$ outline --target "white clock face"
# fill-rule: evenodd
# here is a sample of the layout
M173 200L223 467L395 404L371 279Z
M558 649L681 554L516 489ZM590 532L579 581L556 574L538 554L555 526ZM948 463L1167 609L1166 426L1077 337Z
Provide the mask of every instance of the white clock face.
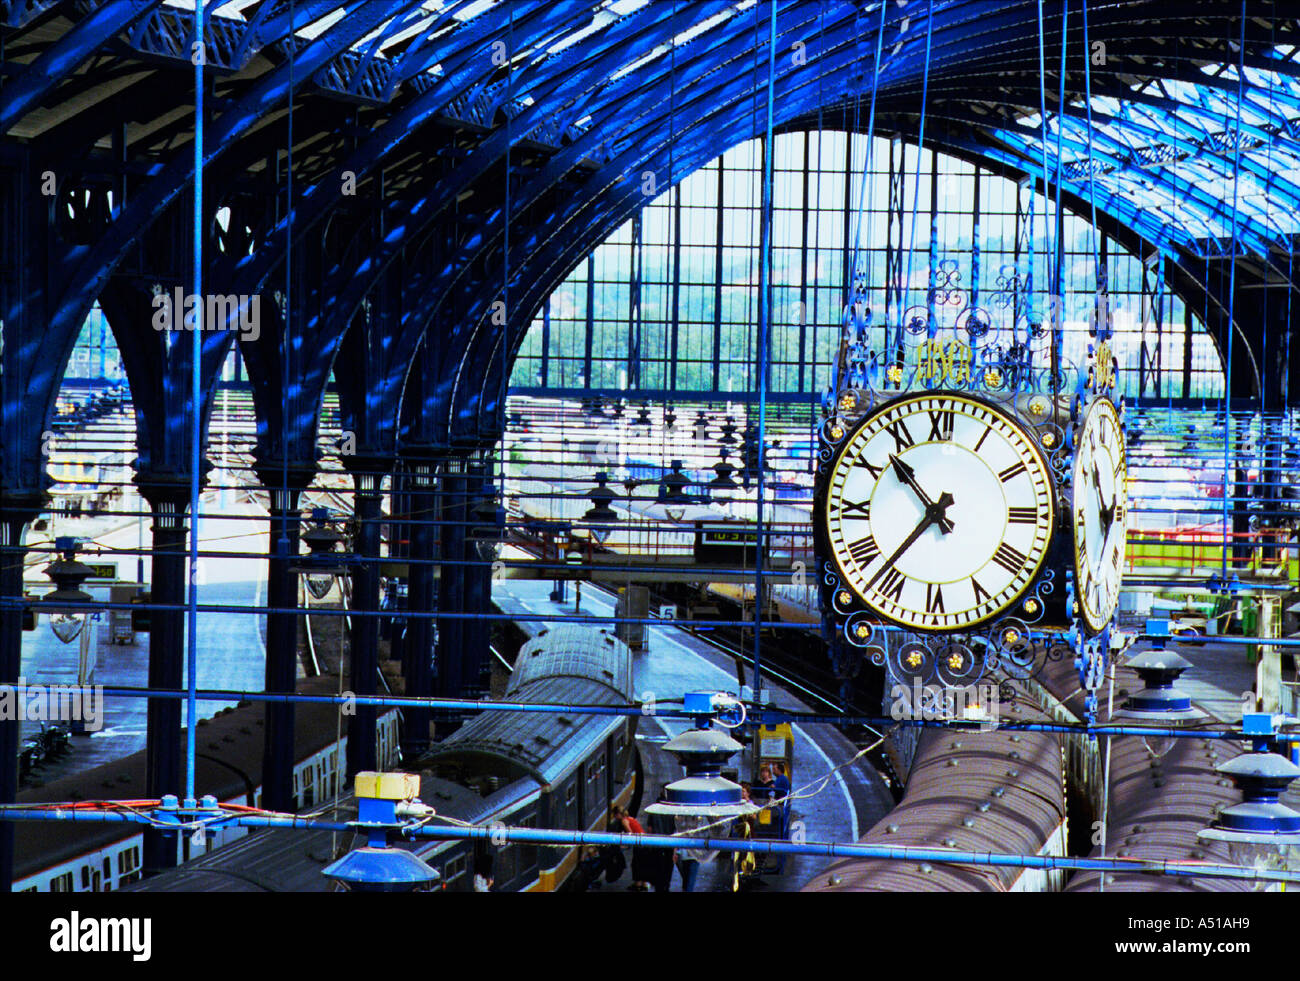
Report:
M1119 599L1126 548L1126 468L1124 438L1118 415L1112 403L1106 399L1096 399L1089 408L1078 435L1073 475L1073 520L1075 531L1075 592L1080 615L1086 626L1092 632L1100 631L1111 620Z
M935 393L909 396L882 405L851 432L833 463L821 517L844 582L867 606L888 620L921 631L965 630L1010 608L1029 585L1045 559L1054 521L1052 482L1043 458L1027 433L998 409L962 395Z

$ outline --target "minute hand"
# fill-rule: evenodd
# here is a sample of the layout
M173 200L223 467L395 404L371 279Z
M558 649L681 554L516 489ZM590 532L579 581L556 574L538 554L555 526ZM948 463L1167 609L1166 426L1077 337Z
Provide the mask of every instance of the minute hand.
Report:
M927 506L925 515L914 530L882 565L866 584L865 589L870 589L886 570L891 568L901 555L915 543L931 524L944 522L946 509L954 502L950 493L944 491L937 502Z
M889 458L900 480L912 489L924 506L929 509L936 505L916 481L914 469L894 454L890 454ZM942 511L937 519L942 534L949 534L953 529L953 524ZM948 502L952 504L952 498L948 494ZM946 512L946 507L942 510Z

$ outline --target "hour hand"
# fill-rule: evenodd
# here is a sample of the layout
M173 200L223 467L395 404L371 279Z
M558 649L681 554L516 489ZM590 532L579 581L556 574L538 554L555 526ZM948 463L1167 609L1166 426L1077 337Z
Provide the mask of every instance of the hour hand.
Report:
M925 508L930 509L934 507L934 503L916 481L914 469L903 461L895 454L890 454L890 461L901 482L910 487L917 496ZM947 534L953 530L953 524L946 516L946 505L941 511L936 521L942 533Z
M1095 493L1098 509L1098 518L1102 525L1103 536L1108 531L1107 513L1107 508L1103 497L1100 479L1099 470L1095 465L1090 469L1089 474Z
M1096 490L1099 512L1099 517L1103 526L1103 534L1108 536L1110 529L1113 524L1118 494L1118 489L1113 493L1111 502L1108 507L1103 498L1099 471L1098 467L1093 467L1091 473L1094 486Z
M874 584L921 536L932 524L939 524L945 520L946 509L953 503L952 495L945 491L940 496L938 502L927 504L925 513L920 522L910 534L881 566L866 584L866 588L870 589Z
M1111 503L1107 506L1103 506L1103 518L1105 525L1105 532L1108 537L1114 523L1118 505L1118 488L1112 495Z

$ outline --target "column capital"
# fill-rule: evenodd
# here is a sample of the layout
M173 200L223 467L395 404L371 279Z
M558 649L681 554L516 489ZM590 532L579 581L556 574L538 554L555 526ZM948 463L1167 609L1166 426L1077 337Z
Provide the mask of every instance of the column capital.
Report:
M253 466L254 471L263 488L269 491L286 488L293 492L300 493L308 487L316 476L318 470L315 460L289 459L255 456Z
M397 461L396 453L362 453L340 456L341 465L352 475L357 494L379 494L384 478L391 475Z
M142 497L149 503L152 509L157 510L161 508L185 510L190 501L190 474L180 471L155 471L136 471L133 481ZM206 470L211 468L210 464L200 476L199 483L200 492L207 486Z
M6 488L0 488L0 521L6 529L11 526L28 524L47 509L48 498L44 493L28 491L12 491ZM5 544L18 544L6 540Z

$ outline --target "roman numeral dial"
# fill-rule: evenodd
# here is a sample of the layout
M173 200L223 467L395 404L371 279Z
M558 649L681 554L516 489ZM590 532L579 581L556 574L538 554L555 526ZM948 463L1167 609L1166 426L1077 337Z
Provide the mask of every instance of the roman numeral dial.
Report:
M1076 441L1077 448L1071 479L1072 526L1074 534L1075 597L1076 611L1088 633L1098 633L1112 620L1118 603L1126 558L1126 471L1124 434L1117 410L1108 399L1098 398L1091 403L1084 415Z
M920 631L963 631L988 620L1011 607L1032 582L1044 560L1054 524L1054 497L1051 477L1033 436L997 407L962 394L937 392L905 396L882 405L862 420L842 442L827 474L819 478L817 523L845 587L880 618Z

